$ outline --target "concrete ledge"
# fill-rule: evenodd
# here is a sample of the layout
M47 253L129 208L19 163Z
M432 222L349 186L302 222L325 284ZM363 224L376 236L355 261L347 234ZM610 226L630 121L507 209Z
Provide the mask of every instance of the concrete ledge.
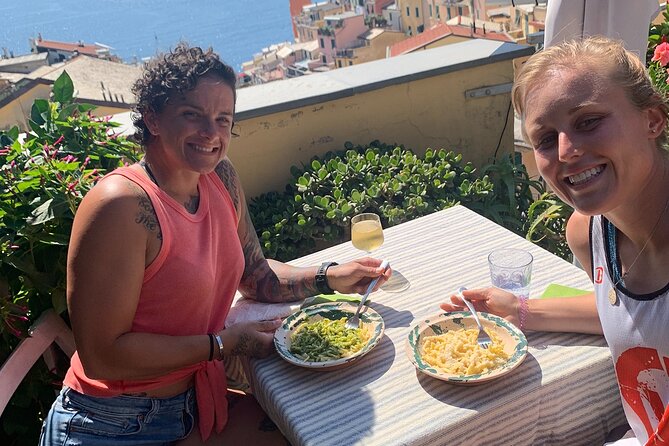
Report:
M238 90L236 120L241 121L252 118L343 98L383 88L497 62L530 55L534 53L534 47L505 42L476 39L470 41L453 44L427 50L338 69L331 71L245 88Z

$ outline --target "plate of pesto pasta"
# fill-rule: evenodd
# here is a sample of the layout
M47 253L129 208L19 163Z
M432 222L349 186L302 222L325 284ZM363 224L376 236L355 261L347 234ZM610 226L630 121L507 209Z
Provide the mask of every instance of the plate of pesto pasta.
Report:
M350 329L345 326L346 320L355 314L357 306L347 302L333 302L313 305L299 310L286 318L274 335L275 348L281 357L288 362L298 366L319 370L330 370L347 366L362 357L374 348L383 336L384 324L382 317L370 307L366 307L360 314L360 326L356 329Z
M418 322L412 326L405 344L406 353L417 370L427 375L453 384L466 385L477 385L501 377L509 373L521 364L527 353L527 341L523 333L514 325L502 318L488 313L478 312L479 319L493 342L488 349L482 349L477 343L478 328L471 314L467 311L443 313Z

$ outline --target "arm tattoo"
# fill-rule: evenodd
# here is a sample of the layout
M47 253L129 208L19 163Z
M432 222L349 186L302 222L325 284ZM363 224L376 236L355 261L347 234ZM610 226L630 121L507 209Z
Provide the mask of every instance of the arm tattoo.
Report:
M315 284L314 277L306 277L301 273L299 268L295 268L276 262L272 262L273 268L264 256L254 227L247 208L242 202L238 177L232 165L229 160L225 159L218 164L215 171L227 189L240 216L244 220L239 223L246 229L240 236L245 262L244 272L239 287L242 295L264 302L282 302L318 294Z
M238 182L236 173L231 163L227 159L223 159L216 167L215 171L223 183L226 187L235 207L237 210L239 216L240 206L240 196L238 188Z
M246 238L242 241L242 247L245 259L245 267L240 286L242 294L263 302L284 302L319 294L315 284L315 277L303 274L302 269L272 261L272 266L263 254L255 230L247 211L245 217L247 224Z
M138 202L138 211L135 218L135 222L145 227L148 232L155 234L158 239L162 241L162 232L153 206L147 196L141 195Z

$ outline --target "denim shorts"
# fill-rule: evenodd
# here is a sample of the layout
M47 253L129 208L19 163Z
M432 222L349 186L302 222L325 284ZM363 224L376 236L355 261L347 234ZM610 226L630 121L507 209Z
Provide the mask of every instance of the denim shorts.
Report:
M194 388L172 398L154 398L137 396L95 397L81 394L65 386L55 401L44 422L40 438L40 446L69 446L78 445L93 446L114 444L129 445L169 445L188 436L195 426L197 417Z

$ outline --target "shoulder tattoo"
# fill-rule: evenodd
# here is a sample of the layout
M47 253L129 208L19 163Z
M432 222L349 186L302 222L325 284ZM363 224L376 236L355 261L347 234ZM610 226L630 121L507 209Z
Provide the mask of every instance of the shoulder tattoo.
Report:
M155 235L157 239L162 241L162 234L159 222L153 206L145 191L133 184L132 186L137 195L138 201L138 206L135 218L135 223L141 225L150 233Z
M226 158L216 166L215 171L227 189L233 201L235 207L239 212L240 208L240 196L237 175L231 163Z

